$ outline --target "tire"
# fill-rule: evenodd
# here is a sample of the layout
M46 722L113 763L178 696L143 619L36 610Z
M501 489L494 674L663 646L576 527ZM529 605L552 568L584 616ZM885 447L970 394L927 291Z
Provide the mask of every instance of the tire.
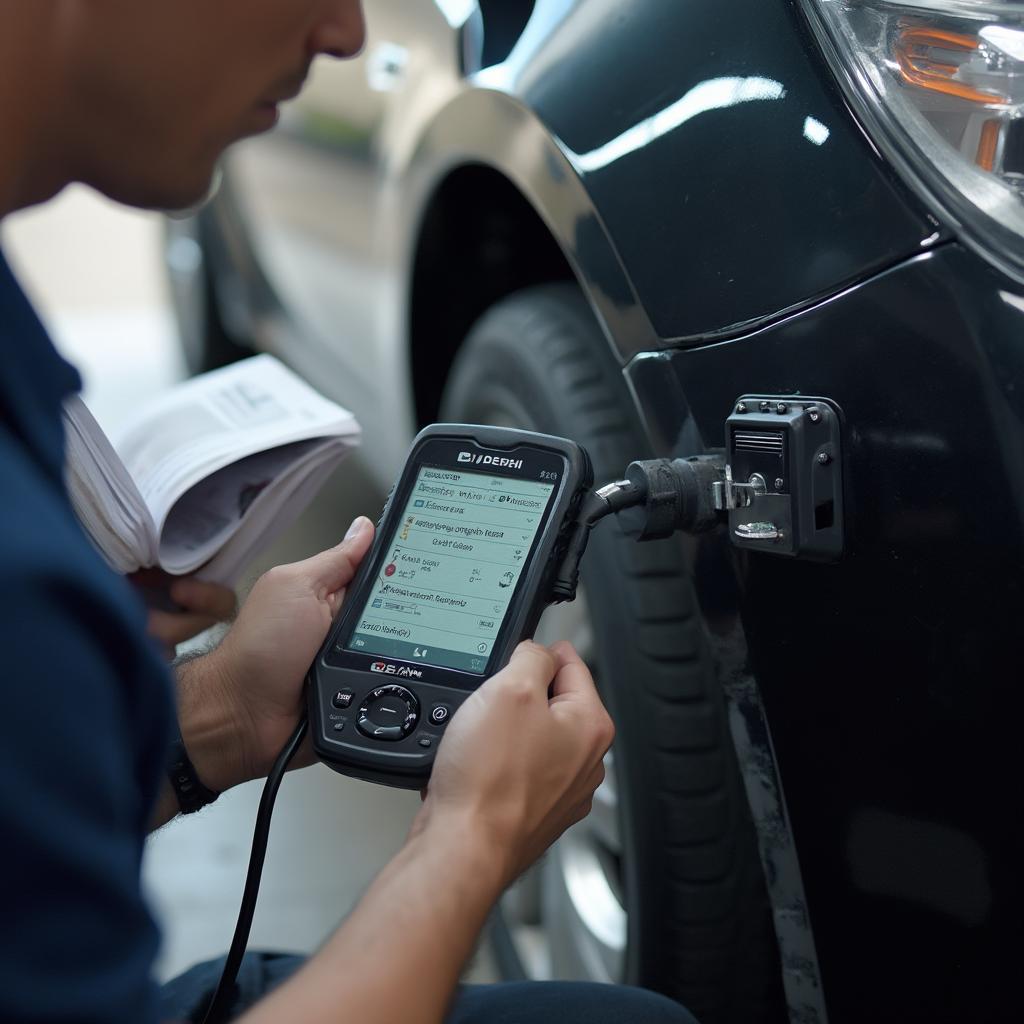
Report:
M167 220L165 232L165 258L168 269L171 297L188 375L196 375L225 366L252 355L253 350L237 341L225 327L217 299L214 279L209 263L208 227L203 224L201 216L184 220Z
M585 821L565 835L532 873L503 899L494 917L490 936L500 970L507 978L552 976L624 982L658 990L686 1004L703 1024L750 1024L785 1020L779 960L756 840L731 742L724 703L708 651L696 598L678 540L637 544L608 522L594 531L580 577L587 607L558 625L580 639L618 730L609 779L595 801L596 826ZM496 305L475 325L456 359L441 404L445 420L517 426L574 438L590 451L598 483L619 478L629 461L648 455L623 378L585 300L572 285L552 285L519 292ZM618 899L625 916L619 917L609 898ZM531 954L547 948L547 960Z

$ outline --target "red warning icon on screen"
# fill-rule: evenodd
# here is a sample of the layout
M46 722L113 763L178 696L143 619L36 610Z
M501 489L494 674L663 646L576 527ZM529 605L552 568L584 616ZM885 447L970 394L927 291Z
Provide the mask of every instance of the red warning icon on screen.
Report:
M393 576L396 571L396 565L393 563L388 564L384 571L385 576L389 577Z

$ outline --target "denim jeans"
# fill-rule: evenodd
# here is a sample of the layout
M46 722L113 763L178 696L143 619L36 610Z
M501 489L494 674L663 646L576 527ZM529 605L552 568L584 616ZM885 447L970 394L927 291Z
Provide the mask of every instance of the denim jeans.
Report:
M513 982L459 987L445 1024L696 1024L694 1018L680 1006L661 996L638 988L571 982ZM220 977L223 959L197 965L164 986L161 993L162 1020L170 1021L201 1021L210 996ZM246 955L239 971L236 1000L232 1008L232 1015L240 1014L301 967L305 959L290 955L254 952Z

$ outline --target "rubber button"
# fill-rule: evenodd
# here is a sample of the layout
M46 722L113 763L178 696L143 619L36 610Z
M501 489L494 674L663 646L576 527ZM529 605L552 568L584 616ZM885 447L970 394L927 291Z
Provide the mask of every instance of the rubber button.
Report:
M360 732L371 738L394 742L402 739L414 730L419 720L419 702L413 693L404 687L396 685L384 685L370 692L360 708L357 726Z
M399 697L391 695L386 695L371 702L367 705L367 717L377 724L390 727L404 720L409 711L407 703Z
M335 693L332 703L335 708L342 709L346 709L350 707L354 699L354 695L352 691L348 690L343 690Z
M344 730L345 724L342 720L334 723L332 727L334 732L340 732Z
M442 725L447 722L451 714L450 708L445 705L436 705L431 709L430 719L433 724L438 725Z
M432 746L432 740L426 737L422 737L418 742L420 747L424 748L428 748Z
M377 725L364 715L357 720L357 726L362 733L370 738L392 742L401 740L405 734L400 726L387 726Z

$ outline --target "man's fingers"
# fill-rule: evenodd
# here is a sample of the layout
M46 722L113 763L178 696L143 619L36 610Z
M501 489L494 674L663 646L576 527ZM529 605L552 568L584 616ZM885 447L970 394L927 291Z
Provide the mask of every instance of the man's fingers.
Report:
M549 649L556 662L558 669L560 669L566 665L575 663L584 664L583 660L571 643L563 640L552 645Z
M358 517L353 523L341 544L299 563L316 589L332 593L340 590L352 580L373 539L374 529L372 522L367 517Z
M516 647L508 664L494 679L509 681L513 680L520 681L528 687L546 696L547 690L557 669L557 664L551 650L532 641L524 641Z
M606 771L603 760L603 753L602 758L594 768L588 778L585 789L591 796L600 786L604 782L606 775Z
M583 697L595 700L599 699L591 673L571 644L563 641L553 646L551 652L557 666L557 672L552 687L552 697L555 699L567 697Z
M154 609L149 612L147 623L147 632L171 652L179 644L196 636L218 623L232 618L236 609L236 597L234 591L223 585L190 578L182 578L171 581L169 593L171 600L183 610L179 613Z
M233 617L237 604L235 592L226 586L196 579L189 578L177 580L171 585L170 596L181 608L188 612L211 617L218 621L225 621Z
M214 626L220 619L206 615L170 613L159 611L150 611L147 623L147 632L166 646L173 647Z

